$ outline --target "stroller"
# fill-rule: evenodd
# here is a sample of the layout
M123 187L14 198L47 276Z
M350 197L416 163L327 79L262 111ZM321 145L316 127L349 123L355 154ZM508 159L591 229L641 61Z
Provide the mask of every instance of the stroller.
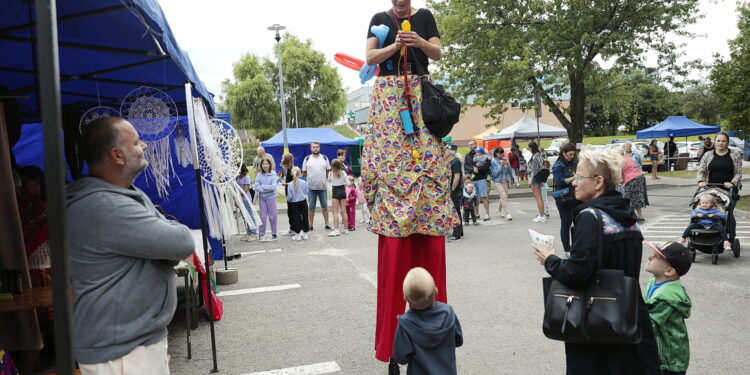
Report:
M736 238L736 234L731 225L727 225L735 219L733 213L734 207L739 197L736 188L733 188L728 192L715 186L724 186L721 184L709 184L705 187L700 187L696 190L690 205L693 210L699 205L701 196L705 194L712 194L715 198L716 208L727 214L726 220L719 218L719 222L726 230L733 254L736 258L740 256L740 241ZM712 264L717 264L718 260L718 255L724 252L723 244L723 240L718 231L711 229L692 229L690 232L687 246L690 252L692 261L695 261L697 251L707 254L711 254ZM691 223L697 223L700 218L691 218Z

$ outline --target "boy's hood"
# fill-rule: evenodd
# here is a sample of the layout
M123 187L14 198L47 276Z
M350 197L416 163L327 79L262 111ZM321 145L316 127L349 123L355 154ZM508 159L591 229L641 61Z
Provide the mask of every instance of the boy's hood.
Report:
M455 326L456 318L453 309L448 305L438 302L432 308L421 310L412 310L408 313L398 317L399 323L414 341L420 343L422 347L429 348L434 348L439 346L449 337L455 334Z

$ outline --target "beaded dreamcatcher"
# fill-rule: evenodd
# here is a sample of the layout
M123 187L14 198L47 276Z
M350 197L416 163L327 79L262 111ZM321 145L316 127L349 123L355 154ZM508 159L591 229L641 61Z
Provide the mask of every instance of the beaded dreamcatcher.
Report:
M86 111L82 116L79 122L79 134L83 134L83 129L92 122L98 119L108 117L120 117L120 112L113 108L105 106L97 106Z
M230 124L222 120L209 117L202 100L193 98L193 112L196 131L198 160L204 192L206 212L211 236L215 238L221 238L222 234L226 236L239 233L239 228L234 217L234 210L237 209L249 227L254 230L256 213L251 203L249 212L241 200L250 198L241 189L236 180L240 170L240 166L243 161L243 149L241 141L237 132Z
M170 176L176 176L172 162L169 136L177 126L178 120L178 114L176 104L169 95L155 88L142 86L130 92L122 102L120 110L121 115L133 125L139 134L140 139L146 143L148 147L145 152L145 158L150 163L146 171L146 181L151 179L155 182L159 196L165 199L168 194Z

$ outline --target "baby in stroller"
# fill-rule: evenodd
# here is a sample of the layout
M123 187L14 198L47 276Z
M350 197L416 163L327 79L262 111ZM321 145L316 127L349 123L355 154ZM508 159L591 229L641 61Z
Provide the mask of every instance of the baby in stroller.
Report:
M726 213L717 207L716 198L712 193L705 191L700 197L698 207L693 210L691 214L691 222L683 233L679 243L684 244L689 235L691 230L696 229L712 229L718 232L723 240L723 246L724 250L731 250L731 244L728 240L728 235L722 223L727 217Z

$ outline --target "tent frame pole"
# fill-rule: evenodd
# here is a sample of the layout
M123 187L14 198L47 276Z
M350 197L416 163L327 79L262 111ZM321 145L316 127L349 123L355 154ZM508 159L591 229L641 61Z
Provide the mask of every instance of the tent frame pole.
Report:
M198 160L196 126L195 123L192 96L192 86L189 82L185 84L185 90L187 113L192 150L193 164L195 172L196 184L198 195L198 201L200 216L200 221L203 245L206 277L206 290L207 310L209 319L213 366L211 373L215 373L219 371L217 361L215 331L213 315L213 305L211 296L210 263L208 248L209 248L206 224L206 218L202 180L200 173L200 165Z
M37 33L39 98L45 150L45 166L46 170L49 230L48 246L49 244L53 274L53 305L55 313L55 337L57 372L63 375L73 375L75 366L71 349L72 345L71 323L72 319L71 300L71 291L68 268L68 253L66 231L65 170L61 138L62 123L56 7L56 0L35 0Z

